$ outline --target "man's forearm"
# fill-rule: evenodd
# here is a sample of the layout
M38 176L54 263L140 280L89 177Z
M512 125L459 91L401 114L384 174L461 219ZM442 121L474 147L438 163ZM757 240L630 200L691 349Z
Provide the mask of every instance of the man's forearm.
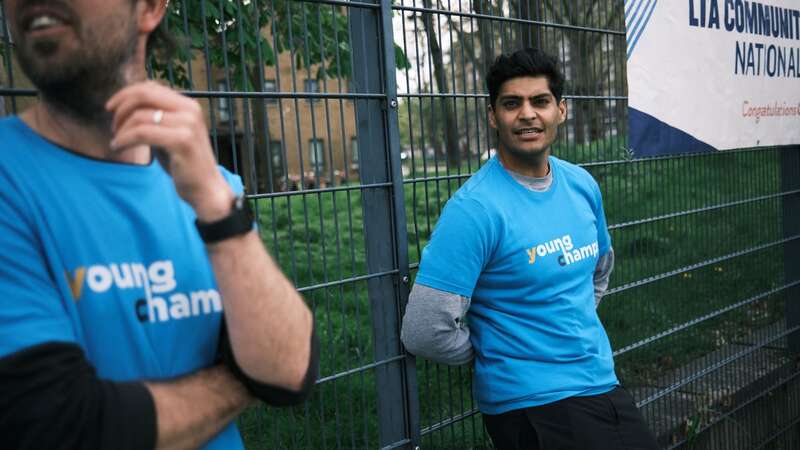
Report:
M474 351L469 338L470 330L464 318L469 307L469 300L459 295L415 284L410 294L401 330L401 338L405 346L411 353L442 363L453 365L466 364L474 358Z
M301 388L309 365L313 317L303 300L266 251L257 233L252 231L244 235L228 239L207 247L211 262L224 303L226 321L232 349L237 362L246 375L258 381L295 390Z
M9 412L0 423L0 448L97 449L197 448L205 444L225 427L254 400L241 382L224 366L220 365L200 370L170 381L115 381L99 378L80 347L75 343L46 342L0 358L0 411Z
M183 449L200 447L218 433L241 413L253 400L243 385L223 366L215 366L169 382L145 382L152 395L156 410L157 436L157 449Z
M593 277L595 304L598 307L608 287L611 274L614 268L615 256L613 248L609 248L608 252L601 256L598 261Z

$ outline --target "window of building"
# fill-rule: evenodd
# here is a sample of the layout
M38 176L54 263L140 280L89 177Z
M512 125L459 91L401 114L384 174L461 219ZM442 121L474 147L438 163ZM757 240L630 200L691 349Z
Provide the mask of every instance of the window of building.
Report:
M359 168L359 157L358 140L356 136L352 136L351 139L351 167L355 169Z
M268 79L264 81L263 91L267 93L271 93L278 92L276 80L274 79ZM267 103L277 103L277 98L273 97L269 97L265 99Z
M218 117L220 122L228 122L231 117L231 102L229 98L224 97L220 97L217 99L218 109ZM217 85L217 90L221 92L228 91L227 84L224 80L220 80Z
M283 153L282 142L279 140L271 140L269 144L269 148L271 160L272 168L271 166L273 180L284 174L283 167Z
M320 88L321 88L319 80L315 79L304 79L304 92L311 93L317 93L321 92ZM312 102L316 100L312 98L307 99Z
M305 79L304 82L304 91L307 92L313 92L317 93L320 92L320 85L318 80L316 79Z
M309 142L310 154L310 158L309 160L312 168L316 170L323 170L325 162L324 153L324 141L320 139L311 139Z

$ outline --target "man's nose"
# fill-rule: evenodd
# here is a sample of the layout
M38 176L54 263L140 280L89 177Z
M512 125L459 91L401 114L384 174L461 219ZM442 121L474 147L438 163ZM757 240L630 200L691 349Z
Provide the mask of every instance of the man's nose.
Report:
M537 113L534 107L528 102L523 102L521 107L519 119L524 120L532 120L536 118Z

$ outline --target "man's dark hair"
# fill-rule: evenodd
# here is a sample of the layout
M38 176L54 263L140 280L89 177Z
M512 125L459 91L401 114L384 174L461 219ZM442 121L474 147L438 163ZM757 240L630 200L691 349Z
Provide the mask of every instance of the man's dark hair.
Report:
M556 59L542 50L533 48L526 48L515 52L499 55L489 69L486 80L490 98L490 104L494 108L502 84L510 79L520 77L528 77L545 76L548 81L548 87L558 102L562 99L564 84L564 78L558 67L558 63Z

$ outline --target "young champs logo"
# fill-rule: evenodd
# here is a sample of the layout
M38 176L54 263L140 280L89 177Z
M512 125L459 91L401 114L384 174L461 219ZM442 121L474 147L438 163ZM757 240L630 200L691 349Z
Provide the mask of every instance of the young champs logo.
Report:
M81 299L84 287L97 294L104 294L113 288L120 291L131 289L142 289L145 296L134 303L135 313L140 322L163 322L222 312L222 302L219 293L214 289L199 290L185 293L176 291L177 286L173 262L169 260L155 261L148 266L141 263L126 263L103 265L94 265L87 267L78 267L72 274L68 272L65 274L75 302Z
M541 258L557 252L561 252L558 258L559 265L566 266L590 257L598 256L599 248L597 241L579 248L575 248L571 235L567 234L566 235L532 247L526 250L529 260L529 264L535 264L537 257Z

